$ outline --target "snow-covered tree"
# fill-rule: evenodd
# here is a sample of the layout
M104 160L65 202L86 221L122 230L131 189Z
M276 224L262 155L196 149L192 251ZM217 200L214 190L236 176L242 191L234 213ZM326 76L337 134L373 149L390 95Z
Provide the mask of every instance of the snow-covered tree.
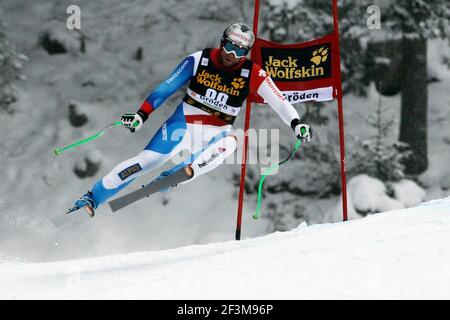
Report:
M402 96L400 130L399 140L409 144L412 152L405 162L406 173L417 175L425 171L428 165L427 154L427 72L426 62L427 40L436 37L450 37L450 2L446 0L383 0L364 0L348 1L338 1L339 13L343 83L344 92L351 92L365 95L367 84L372 80L394 84L396 88L391 94L400 92ZM268 8L263 16L263 31L268 31L270 39L281 42L293 42L309 40L326 34L332 31L331 0L299 0L295 5L282 1L270 1ZM394 70L388 63L387 68L395 75L394 79L386 77L386 73L379 72L380 78L374 79L373 68L367 67L368 59L371 55L367 45L374 41L394 41L398 49L396 53L391 53L389 57L399 57L398 69ZM367 27L367 7L376 4L381 8L381 30L372 30Z
M405 174L404 160L410 155L407 144L398 141L390 142L388 138L395 122L394 119L384 116L385 112L381 103L381 94L379 103L375 112L363 118L368 127L375 128L375 134L368 139L362 140L355 138L355 145L349 149L349 166L348 173L353 176L360 174L365 174L378 179L384 182L395 182L404 178Z
M1 9L0 10L0 111L11 113L15 110L11 107L17 98L17 92L13 82L21 78L21 72L22 65L21 61L25 59L24 55L19 55L14 49L6 37L5 26Z

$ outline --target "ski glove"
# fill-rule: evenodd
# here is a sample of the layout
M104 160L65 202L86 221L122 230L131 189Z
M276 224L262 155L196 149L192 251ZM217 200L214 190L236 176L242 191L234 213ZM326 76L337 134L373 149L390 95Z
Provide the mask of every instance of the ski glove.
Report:
M299 119L293 119L291 123L291 127L294 131L297 138L304 142L308 142L312 139L313 135L313 133L312 129L309 125L301 123Z
M121 120L124 126L130 130L132 132L134 132L141 129L143 125L144 121L142 116L140 115L138 110L138 112L136 113L126 113L122 116Z

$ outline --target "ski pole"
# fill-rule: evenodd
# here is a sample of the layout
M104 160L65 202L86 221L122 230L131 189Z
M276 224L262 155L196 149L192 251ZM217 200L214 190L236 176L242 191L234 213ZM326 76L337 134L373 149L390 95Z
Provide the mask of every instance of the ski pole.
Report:
M117 126L121 126L123 125L122 121L117 121L109 125L102 130L91 136L81 140L74 142L74 143L62 148L58 148L54 149L54 155L58 155L67 150L81 145L98 138L103 135L106 130L113 127ZM136 121L134 124L133 122L133 127L135 127L139 124Z
M257 207L254 212L253 217L254 219L258 219L260 215L261 204L262 200L262 191L263 183L267 175L268 175L278 168L282 165L289 161L294 155L299 148L301 144L302 140L298 139L291 153L288 157L277 164L273 165L262 174L259 184L258 189Z

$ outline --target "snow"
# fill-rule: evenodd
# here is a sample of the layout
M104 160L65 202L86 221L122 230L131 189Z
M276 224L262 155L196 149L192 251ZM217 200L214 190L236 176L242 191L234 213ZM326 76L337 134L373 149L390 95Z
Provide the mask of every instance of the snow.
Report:
M450 190L450 174L448 174L442 178L441 181L441 189L444 190Z
M397 182L391 182L387 183L388 187L382 181L364 174L353 177L348 183L348 192L351 204L356 211L360 213L375 213L417 206L426 199L426 194L424 190L412 180L404 179ZM388 188L392 190L392 197L388 193Z
M25 263L6 261L0 264L0 299L38 298L43 299L277 299L450 299L450 198L425 203L415 208L387 212L348 222L307 226L303 224L290 232L279 232L266 236L237 242L233 241L212 244L188 246L169 250L116 255L88 259L46 263Z
M426 195L425 191L412 180L403 179L401 181L391 184L394 194L394 198L398 199L406 208L413 207L418 205L426 199Z
M427 69L428 77L441 80L445 79L449 79L450 75L448 68L443 67L444 57L450 57L450 46L446 43L437 39L428 41L427 52Z
M418 205L426 200L426 193L424 189L420 187L417 183L411 180L405 179L395 182L389 182L385 183L375 178L364 174L353 176L347 183L348 215L348 219L358 219L368 214L372 214L394 210L413 207ZM335 207L331 207L325 214L327 220L331 222L336 222L342 220L342 199Z
M360 175L351 179L348 183L348 190L353 206L358 212L369 213L374 213L396 209L403 208L402 204L395 201L386 194L386 188L383 182L367 175Z
M1 245L0 254L0 258L6 259L11 257L7 252L14 252L16 255L25 256L30 260L38 260L43 259L49 250L51 250L56 238L56 228L50 220L44 216L30 211L26 206L13 206L0 203L0 212L3 212L0 216L0 241Z

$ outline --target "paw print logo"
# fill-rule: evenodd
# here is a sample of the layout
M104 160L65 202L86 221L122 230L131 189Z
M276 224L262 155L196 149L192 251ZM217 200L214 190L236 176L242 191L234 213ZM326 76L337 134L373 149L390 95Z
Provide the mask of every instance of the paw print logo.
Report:
M264 78L267 77L267 74L265 70L261 69L260 71L259 69L259 76Z
M234 89L238 90L236 89L242 89L244 87L245 81L244 82L243 78L234 78L232 82L231 81L231 85L235 88Z
M328 57L328 49L325 47L321 47L313 52L312 54L312 58L309 60L312 62L316 65L318 65L326 61Z

